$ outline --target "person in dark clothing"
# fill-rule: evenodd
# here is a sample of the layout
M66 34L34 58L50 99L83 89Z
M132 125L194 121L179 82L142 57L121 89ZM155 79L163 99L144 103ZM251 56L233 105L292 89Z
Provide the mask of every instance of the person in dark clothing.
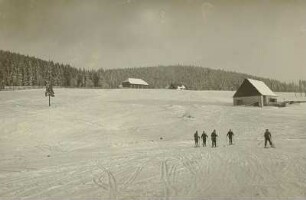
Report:
M194 135L195 145L196 146L198 146L198 142L199 138L198 131L196 131Z
M227 132L227 136L229 139L229 145L232 145L232 141L234 134L231 129L230 129L228 133Z
M203 148L205 146L206 148L206 140L208 136L207 135L205 132L204 130L201 136L201 137L203 141Z
M271 139L272 138L271 134L267 128L264 134L265 142L265 149L267 146L267 142L269 142L270 146L273 147L273 145Z
M218 136L216 132L216 130L214 130L211 134L212 145L212 149L214 147L216 147L216 143L217 137Z

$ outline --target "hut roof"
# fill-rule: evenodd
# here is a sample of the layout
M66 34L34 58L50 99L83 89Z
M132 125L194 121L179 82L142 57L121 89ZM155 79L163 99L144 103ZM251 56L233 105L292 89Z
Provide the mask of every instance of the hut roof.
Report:
M256 80L250 79L245 79L241 86L240 87L234 95L234 97L238 97L253 96L259 95L268 96L277 96L272 91L264 82Z
M273 94L273 92L264 82L256 80L250 79L248 79L249 83L250 81L252 85L256 87L255 88L263 95L270 96L276 96L274 92Z
M144 85L148 86L149 84L143 80L141 79L133 78L129 78L126 80L122 82L125 83L127 82L131 84L140 85Z

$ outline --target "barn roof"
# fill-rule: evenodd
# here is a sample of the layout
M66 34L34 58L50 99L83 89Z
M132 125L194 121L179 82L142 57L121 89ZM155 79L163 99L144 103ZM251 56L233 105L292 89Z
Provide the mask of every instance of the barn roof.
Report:
M262 95L271 96L276 96L274 92L273 94L273 92L264 82L256 80L250 79L247 80L258 90L258 92L262 94Z
M245 79L241 86L240 87L235 94L234 97L238 97L253 96L261 95L266 96L277 96L272 91L264 82L256 80L250 79Z
M129 78L126 80L122 82L127 82L131 84L140 85L147 85L148 87L149 84L143 80L141 79L133 78Z

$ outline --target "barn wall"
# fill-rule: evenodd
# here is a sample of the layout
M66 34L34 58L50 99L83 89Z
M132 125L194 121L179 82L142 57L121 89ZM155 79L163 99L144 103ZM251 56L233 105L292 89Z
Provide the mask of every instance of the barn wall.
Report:
M234 97L234 102L233 102L235 106L240 105L247 105L251 106L257 104L258 104L258 106L262 107L263 105L263 97L261 96L252 96L250 97Z
M258 91L252 83L250 83L248 79L245 79L244 81L238 89L234 95L234 97L246 97L261 96L261 92L260 94Z
M264 98L264 102L263 102L265 106L270 105L276 105L277 103L277 97L273 96L265 96ZM271 99L274 99L275 101L276 102L272 102Z
M148 86L144 85L133 84L126 82L122 82L122 86L125 88L148 88Z
M126 82L122 82L122 86L125 87L130 87L131 86L130 83Z

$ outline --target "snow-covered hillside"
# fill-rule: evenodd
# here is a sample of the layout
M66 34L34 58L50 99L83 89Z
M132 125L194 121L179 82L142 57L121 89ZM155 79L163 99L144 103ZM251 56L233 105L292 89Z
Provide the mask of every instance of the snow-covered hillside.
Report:
M166 198L183 199L224 198L243 199L247 197L254 199L266 198L279 199L306 199L306 104L298 104L283 108L269 107L261 108L232 106L232 92L201 91L151 90L118 89L112 90L78 89L57 89L49 107L43 90L39 90L10 91L0 92L0 197L4 199L20 198L31 199L49 198L54 199L70 198L93 199L157 199ZM203 130L210 134L214 128L219 135L216 148L210 148L210 138L208 147L194 148L193 134L197 129L201 134ZM266 128L270 129L276 148L263 148L263 134ZM226 134L230 128L235 132L234 145L228 146ZM281 99L294 100L295 96L291 94L279 94Z

